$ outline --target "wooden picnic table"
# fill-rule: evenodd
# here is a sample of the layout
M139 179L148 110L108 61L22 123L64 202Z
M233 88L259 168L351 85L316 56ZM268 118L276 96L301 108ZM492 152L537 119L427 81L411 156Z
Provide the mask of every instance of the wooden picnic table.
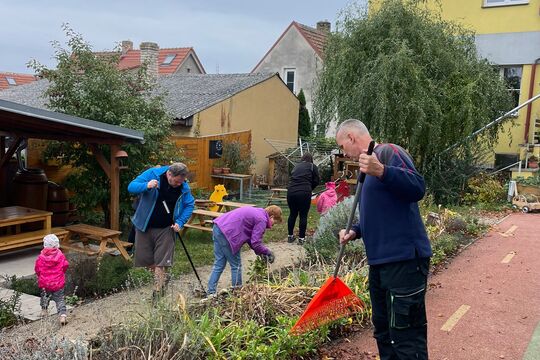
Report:
M91 255L98 254L98 256L102 256L106 251L108 249L107 244L113 244L120 252L125 259L129 261L130 257L125 249L127 247L132 246L132 243L121 241L119 237L121 233L120 231L103 228L85 224L75 224L65 227L69 232L69 234L61 244L61 247L71 250L83 252ZM94 251L72 245L70 241L73 234L77 235L83 244L91 240L99 241L99 251Z
M222 215L224 213L207 210L201 209L194 209L192 214L190 218L186 224L185 224L180 233L181 236L185 236L184 235L188 229L199 229L197 230L212 232L213 219L214 219Z
M44 236L54 233L61 239L69 233L62 228L51 228L51 220L52 212L35 209L19 206L1 207L0 210L0 234L5 234L0 237L0 251L8 250L31 245L41 244ZM21 224L36 223L43 223L42 229L31 231L21 231Z
M221 211L225 210L225 212L233 210L237 208L246 207L255 207L255 205L251 204L235 202L227 201L222 201L224 202L219 202L215 204L218 206L218 212L223 212Z
M271 188L271 193L268 199L266 206L268 206L273 202L282 202L287 200L287 189L285 188Z
M202 209L207 210L212 207L216 206L216 204L215 202L211 200L201 199L196 199L195 202L195 207L198 208Z

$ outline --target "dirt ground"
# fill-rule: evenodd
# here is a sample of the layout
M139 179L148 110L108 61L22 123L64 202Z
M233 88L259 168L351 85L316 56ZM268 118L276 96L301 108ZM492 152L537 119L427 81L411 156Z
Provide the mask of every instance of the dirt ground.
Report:
M57 316L50 316L42 320L17 326L0 333L0 343L19 341L30 338L40 339L54 334L58 337L65 338L75 341L88 341L98 333L100 329L119 323L140 315L151 303L151 286L146 286L139 288L131 289L76 307L68 313L68 324L64 326L59 325ZM303 247L296 244L290 244L286 243L271 243L267 245L276 255L275 262L269 266L271 271L291 265L304 255ZM194 289L200 288L194 273L183 275L177 280L171 281L167 297L174 301L180 293L189 301L199 301L199 297L194 293ZM243 277L245 283L247 279L247 273L251 261L255 260L255 255L251 250L247 250L242 253ZM211 266L196 268L205 288L211 272ZM220 279L218 290L230 286L230 268L226 268Z
M435 360L502 359L540 359L538 354L529 357L528 344L533 341L535 328L540 326L540 276L540 237L537 232L540 227L540 214L522 214L516 213L506 218L499 224L494 226L489 233L467 248L450 262L447 267L428 279L429 289L426 299L428 314L428 343L430 358ZM376 343L372 336L372 328L335 342L321 351L324 359L377 359ZM466 309L460 318L455 316L459 309ZM458 319L452 328L447 327Z

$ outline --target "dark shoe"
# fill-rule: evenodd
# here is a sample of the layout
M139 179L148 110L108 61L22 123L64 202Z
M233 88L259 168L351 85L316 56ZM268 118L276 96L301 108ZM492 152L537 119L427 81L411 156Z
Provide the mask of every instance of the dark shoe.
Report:
M303 245L305 241L305 238L298 238L298 245Z
M295 239L294 235L288 235L288 240L287 238L288 243L292 243L296 240Z

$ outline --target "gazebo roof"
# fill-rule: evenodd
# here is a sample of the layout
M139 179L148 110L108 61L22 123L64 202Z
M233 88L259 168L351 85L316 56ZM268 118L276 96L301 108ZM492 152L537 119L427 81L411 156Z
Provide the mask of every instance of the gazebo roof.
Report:
M16 103L0 99L0 135L14 135L29 138L62 140L63 141L75 141L88 143L119 144L126 142L139 143L144 143L143 133L138 131L87 119L77 117L57 112L50 111Z

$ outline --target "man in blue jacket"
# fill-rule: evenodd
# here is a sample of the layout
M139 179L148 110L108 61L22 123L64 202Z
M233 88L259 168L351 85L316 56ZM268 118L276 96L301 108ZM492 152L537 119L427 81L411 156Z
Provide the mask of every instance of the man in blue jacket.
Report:
M359 169L367 175L362 189L359 207L360 215L359 223L354 225L347 235L344 230L340 230L340 242L344 244L351 240L362 237L364 243L369 266L369 283L372 308L372 322L381 360L400 359L428 359L427 340L427 323L425 305L425 296L429 263L432 251L419 210L417 202L423 198L425 191L424 179L417 171L409 154L399 146L392 144L377 144L372 155L367 155L368 146L372 139L365 125L359 120L350 119L343 122L336 131L336 142L347 157L359 162Z
M173 265L174 245L174 232L179 232L190 217L193 211L195 202L186 179L188 172L187 166L182 163L174 163L169 166L151 168L143 172L128 185L128 192L139 195L139 203L131 222L136 229L135 240L135 255L134 262L136 267L147 267L154 272L154 282L153 301L155 302L159 296L163 295L165 289L167 269Z

